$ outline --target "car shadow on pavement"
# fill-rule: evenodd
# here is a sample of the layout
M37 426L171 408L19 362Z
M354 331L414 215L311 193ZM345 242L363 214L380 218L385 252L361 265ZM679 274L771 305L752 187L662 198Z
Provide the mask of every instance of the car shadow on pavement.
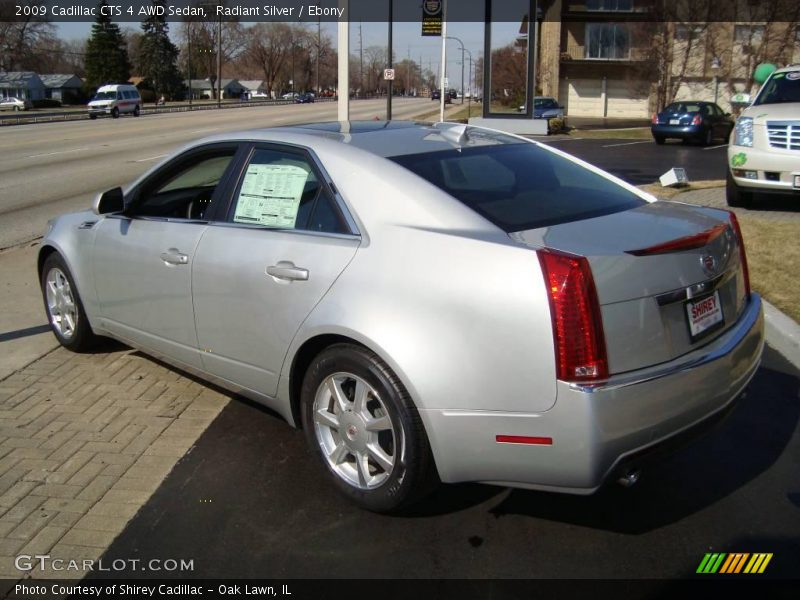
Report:
M745 398L741 399L731 415L703 437L643 470L639 483L628 490L611 482L592 496L576 496L517 490L513 491L491 511L498 519L508 515L522 515L626 534L642 534L679 521L720 501L744 486L772 467L783 454L795 433L800 415L800 379L763 368L756 375ZM800 490L775 490L776 493L788 495Z
M753 200L748 210L757 214L759 211L770 212L800 212L800 205L798 201L800 194L761 194L757 193L753 195Z

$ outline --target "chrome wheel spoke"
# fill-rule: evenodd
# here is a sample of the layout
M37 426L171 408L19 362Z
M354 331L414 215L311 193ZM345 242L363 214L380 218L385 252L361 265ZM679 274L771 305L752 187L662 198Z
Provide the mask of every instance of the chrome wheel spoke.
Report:
M371 477L369 470L368 458L366 454L358 451L355 455L356 463L358 474L359 484L363 487L368 487Z
M371 443L367 445L367 450L370 457L388 474L392 471L394 464L393 460L377 443Z
M314 414L315 421L321 425L327 426L328 428L339 431L338 430L340 426L339 421L335 414L331 413L326 409L319 409Z
M59 268L53 268L48 272L45 282L45 294L50 321L59 334L63 337L69 339L75 334L78 320L78 307L66 276Z
M347 447L343 441L340 441L334 448L328 457L332 464L337 465L341 465L345 460L349 453L349 451Z
M371 432L376 432L388 430L391 430L391 420L387 415L383 415L378 417L372 418L366 422L366 429Z
M357 380L356 382L354 394L353 411L363 416L367 416L366 406L369 389L365 383L361 380Z
M333 377L328 380L328 389L341 413L350 407L350 403L341 388L340 383Z

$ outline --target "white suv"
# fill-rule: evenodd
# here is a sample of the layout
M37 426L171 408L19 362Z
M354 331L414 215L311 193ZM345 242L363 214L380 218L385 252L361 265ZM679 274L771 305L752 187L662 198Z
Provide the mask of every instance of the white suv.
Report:
M753 102L737 120L728 150L727 201L730 206L746 207L752 204L753 192L774 193L794 193L800 197L800 65L793 65L774 71L762 86Z

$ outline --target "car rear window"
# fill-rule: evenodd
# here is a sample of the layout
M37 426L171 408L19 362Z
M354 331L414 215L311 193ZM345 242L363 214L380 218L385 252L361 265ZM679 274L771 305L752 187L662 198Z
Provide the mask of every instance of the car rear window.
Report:
M607 179L571 161L533 144L521 143L476 147L398 156L391 159L449 194L505 231L512 232L549 226L602 216L631 209L647 203L644 199Z

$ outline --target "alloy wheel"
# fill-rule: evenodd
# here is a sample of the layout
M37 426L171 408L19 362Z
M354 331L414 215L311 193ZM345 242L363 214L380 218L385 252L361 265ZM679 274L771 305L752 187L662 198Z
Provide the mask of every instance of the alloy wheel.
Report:
M73 295L69 281L63 271L57 268L52 268L48 273L46 279L45 290L48 314L51 323L61 336L68 340L72 338L78 325L78 308Z
M395 427L386 405L376 390L362 378L350 373L338 372L326 377L317 389L313 406L314 429L317 442L332 471L349 485L362 490L370 490L380 486L389 479L398 461L403 441L401 427Z

